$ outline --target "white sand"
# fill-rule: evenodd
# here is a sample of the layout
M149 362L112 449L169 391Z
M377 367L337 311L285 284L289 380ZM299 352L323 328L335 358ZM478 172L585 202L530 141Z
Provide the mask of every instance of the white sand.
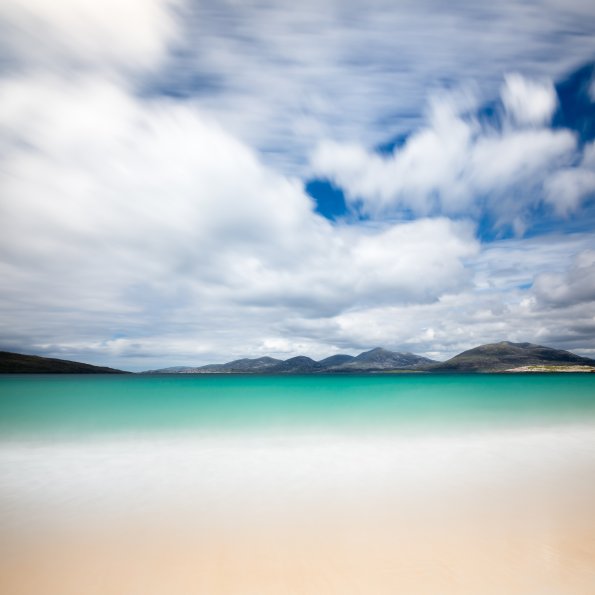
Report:
M181 437L103 441L80 444L0 444L1 499L0 592L15 595L176 594L360 594L429 593L586 594L595 592L595 435L592 427L560 427L450 436L389 436Z

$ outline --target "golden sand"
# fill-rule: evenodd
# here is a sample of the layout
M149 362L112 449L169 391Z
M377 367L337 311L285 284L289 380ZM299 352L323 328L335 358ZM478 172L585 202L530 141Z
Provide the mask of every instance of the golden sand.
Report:
M49 533L35 538L3 540L0 562L0 592L12 595L244 595L338 594L342 595L447 594L595 594L595 515L572 510L546 517L539 515L519 517L508 509L507 516L488 515L478 509L469 514L460 511L443 522L408 521L401 515L373 515L351 522L345 517L285 523L281 526L211 528L203 533L152 527L106 527L100 531Z
M136 475L135 491L118 493L117 509L106 508L104 492L91 492L98 500L75 499L73 491L62 491L61 506L51 505L47 490L16 491L20 483L5 481L5 492L29 496L10 499L1 516L6 526L0 534L0 594L13 595L391 595L400 594L457 595L595 595L595 451L590 428L561 433L466 439L447 456L449 440L438 441L424 457L422 447L397 452L402 457L372 473L364 472L382 452L382 448L363 458L349 457L351 465L328 477L343 458L333 455L325 466L322 449L294 457L278 453L282 468L266 459L259 471L245 474L236 450L229 471L238 482L216 484L215 493L207 494L208 476L199 484L169 483L166 499L148 497L162 482L176 478L159 467L158 481L142 483ZM102 474L95 485L104 487L110 478L117 486L126 477ZM217 470L225 468L221 453L216 453ZM185 498L176 498L181 486L189 490ZM24 468L27 480L35 469ZM303 475L294 469L302 461ZM280 473L286 469L294 470L294 475ZM66 483L73 490L77 483Z

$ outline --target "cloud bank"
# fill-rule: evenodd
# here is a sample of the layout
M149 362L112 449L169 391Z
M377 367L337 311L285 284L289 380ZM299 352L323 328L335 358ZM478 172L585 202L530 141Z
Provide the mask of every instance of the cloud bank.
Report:
M406 224L336 228L316 213L301 184L267 169L253 151L229 135L196 108L167 100L139 101L112 84L87 79L73 84L58 78L29 79L6 82L0 90L3 133L8 142L1 162L10 175L2 179L2 195L12 197L2 205L3 231L0 248L5 257L1 268L6 287L3 328L13 328L15 318L24 324L23 337L32 332L50 342L57 326L67 335L98 336L107 343L124 328L151 335L155 330L196 329L198 350L210 348L209 333L231 332L241 319L255 317L262 331L288 314L325 318L346 310L381 304L436 301L444 290L455 290L470 282L463 261L478 252L472 225L440 218L422 219ZM212 327L204 320L217 319Z
M396 8L390 3L238 3L153 0L95 4L83 0L48 3L26 0L0 6L0 44L4 58L0 71L0 347L135 369L264 354L326 356L338 351L355 352L378 345L444 357L480 342L504 339L532 340L593 352L592 236L582 230L569 235L552 229L530 238L534 213L541 208L563 223L580 219L595 191L595 144L582 145L574 131L550 125L559 103L552 80L595 51L593 9L585 3L527 5L510 1L493 8L464 3L448 10L432 1ZM312 172L328 178L343 190L351 207L368 219L331 222L319 215L303 186ZM481 235L487 217L490 230L513 229L517 236L493 241ZM405 131L408 137L388 155L373 149ZM488 118L479 108L485 99L499 98L497 114ZM490 35L477 24L490 18Z

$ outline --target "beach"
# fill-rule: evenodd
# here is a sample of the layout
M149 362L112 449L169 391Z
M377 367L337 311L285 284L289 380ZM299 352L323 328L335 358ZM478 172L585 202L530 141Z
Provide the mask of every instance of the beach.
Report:
M120 593L145 595L210 593L233 594L319 594L459 593L570 593L591 594L593 586L593 525L535 530L529 527L503 529L483 523L473 527L459 525L446 530L404 532L397 537L387 530L376 532L369 527L351 528L348 533L325 532L319 528L304 537L303 531L230 536L226 534L205 539L154 534L154 540L146 541L119 533L57 540L48 538L3 554L0 586L4 592L18 595L43 593L61 595Z
M0 443L0 591L13 594L186 594L427 593L591 593L595 578L595 430L591 379L583 376L564 400L557 401L557 421L547 413L547 386L559 391L556 380L530 385L534 378L494 380L501 395L506 387L532 386L544 396L541 402L529 397L531 387L515 401L503 396L486 409L489 391L461 408L460 395L478 390L478 379L444 381L441 407L435 401L436 384L424 384L425 378L376 380L227 380L251 403L243 403L253 414L249 424L230 423L204 403L192 424L144 424L144 431L110 419L111 432L100 424L99 398L77 411L70 403L69 427L35 420L5 406L4 413L13 420ZM192 390L194 403L202 390L212 391L212 381L174 380L158 381L163 399L145 407L173 408L168 391ZM111 380L100 389L105 395L120 387L122 413L129 414L135 379ZM357 421L338 414L342 400L320 407L319 398L331 388L342 393L359 414ZM307 385L312 403L299 419L294 408ZM265 388L294 396L283 401L259 402ZM437 421L425 408L431 402L437 410L458 412ZM73 384L74 394L97 387L96 380ZM93 430L83 424L82 412L96 423ZM64 382L56 381L48 392L66 390ZM228 410L230 403L220 394L219 407ZM326 383L326 389L312 396L313 387ZM378 398L370 398L370 381ZM248 398L251 387L260 396ZM145 393L151 381L142 380Z

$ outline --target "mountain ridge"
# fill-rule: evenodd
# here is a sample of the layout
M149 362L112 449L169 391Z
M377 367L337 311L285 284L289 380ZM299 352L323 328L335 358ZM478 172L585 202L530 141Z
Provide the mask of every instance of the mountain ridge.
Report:
M293 357L286 360L280 360L273 358L246 358L221 364L209 364L197 367L188 367L184 369L174 368L147 371L146 373L228 374L240 373L267 374L307 374L379 372L389 370L416 370L424 366L439 363L434 360L410 353L394 352L378 347L355 356L344 354L337 354L318 361L303 355ZM262 360L267 360L266 365L261 364ZM171 372L167 370L177 370Z
M306 356L296 356L283 361L273 358L246 358L222 364L209 364L204 366L184 368L174 373L203 374L232 374L236 373L253 374L332 374L402 372L448 373L483 373L512 371L516 368L535 366L595 366L595 360L576 355L570 352L530 343L513 343L506 340L496 343L484 344L465 351L444 362L440 362L408 352L395 352L379 347L363 352L356 356L344 354L338 354L316 361ZM145 373L173 373L163 369L149 371ZM263 360L267 360L266 367L259 364Z
M357 374L403 372L424 373L467 373L595 371L595 360L577 355L571 352L530 343L517 343L503 341L496 343L484 344L462 352L444 362L440 362L408 352L396 352L379 347L363 352L358 355L336 354L317 361L302 355L283 360L266 356L255 358L243 358L220 364L209 364L197 367L178 366L146 371L140 374L280 374ZM126 374L130 372L68 360L0 351L0 374L16 373L21 374Z

